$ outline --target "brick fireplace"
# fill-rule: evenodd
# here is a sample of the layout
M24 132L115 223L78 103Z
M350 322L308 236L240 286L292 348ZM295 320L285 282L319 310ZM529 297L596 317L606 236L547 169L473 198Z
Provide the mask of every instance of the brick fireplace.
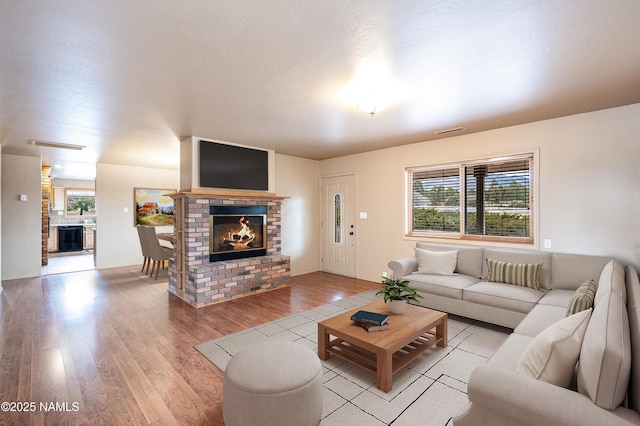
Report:
M284 198L271 193L244 191L227 191L199 189L195 192L180 192L174 195L175 209L176 257L169 262L169 291L193 306L199 307L231 299L290 285L290 258L281 254L281 202ZM266 251L257 251L260 255L243 258L212 261L211 220L211 212L234 208L253 210L258 209L266 212Z

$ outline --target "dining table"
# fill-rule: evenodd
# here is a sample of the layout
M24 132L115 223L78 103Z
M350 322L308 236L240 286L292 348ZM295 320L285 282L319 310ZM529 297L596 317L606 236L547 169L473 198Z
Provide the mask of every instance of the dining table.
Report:
M171 233L157 233L157 238L160 240L168 241L169 242L174 246L175 246L175 234Z

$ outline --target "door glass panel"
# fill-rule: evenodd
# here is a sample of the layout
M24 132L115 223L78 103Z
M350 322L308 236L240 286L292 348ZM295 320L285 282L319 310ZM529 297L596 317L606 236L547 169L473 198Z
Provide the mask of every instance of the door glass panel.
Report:
M342 198L341 194L335 194L334 197L334 243L338 244L342 244L342 228L341 224L342 220L341 221L342 211Z

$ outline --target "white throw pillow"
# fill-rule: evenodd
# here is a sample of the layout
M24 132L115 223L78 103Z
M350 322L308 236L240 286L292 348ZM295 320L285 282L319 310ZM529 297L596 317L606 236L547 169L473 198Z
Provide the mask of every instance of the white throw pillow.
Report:
M415 251L418 263L418 269L417 273L433 274L440 275L453 275L454 272L457 265L458 250L450 251L441 251L437 252L416 248Z
M522 355L516 367L516 373L526 375L542 381L567 388L569 387L576 363L579 357L582 341L588 325L592 309L588 309L567 317L551 325L538 334L529 344Z

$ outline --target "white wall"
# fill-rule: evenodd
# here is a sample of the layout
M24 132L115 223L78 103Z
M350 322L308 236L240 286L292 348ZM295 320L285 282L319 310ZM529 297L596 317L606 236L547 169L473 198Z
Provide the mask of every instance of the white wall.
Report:
M141 265L143 260L137 231L134 222L135 213L134 196L134 188L147 188L172 189L177 191L180 181L178 170L148 168L98 163L96 170L96 209L97 213L96 258L96 269L133 265ZM156 227L157 232L173 232L173 227ZM124 212L125 207L128 211Z
M276 195L289 198L282 201L281 222L282 244L282 254L291 256L291 272L293 276L316 271L320 269L320 229L319 180L319 165L318 161L283 155L276 153L275 166Z
M357 241L357 277L377 281L391 259L413 255L414 239L404 237L404 168L408 166L438 164L535 150L539 152L538 171L538 192L539 221L536 231L535 240L552 239L552 252L613 256L624 262L640 267L640 108L640 104L610 109L489 131L320 161L320 176L357 171L357 211L368 211L368 219L359 219Z
M19 278L41 276L42 250L42 219L41 162L40 158L3 154L1 172L2 192L1 196L2 214L1 224L2 266L2 280ZM19 194L24 194L28 197L26 201L19 201Z

